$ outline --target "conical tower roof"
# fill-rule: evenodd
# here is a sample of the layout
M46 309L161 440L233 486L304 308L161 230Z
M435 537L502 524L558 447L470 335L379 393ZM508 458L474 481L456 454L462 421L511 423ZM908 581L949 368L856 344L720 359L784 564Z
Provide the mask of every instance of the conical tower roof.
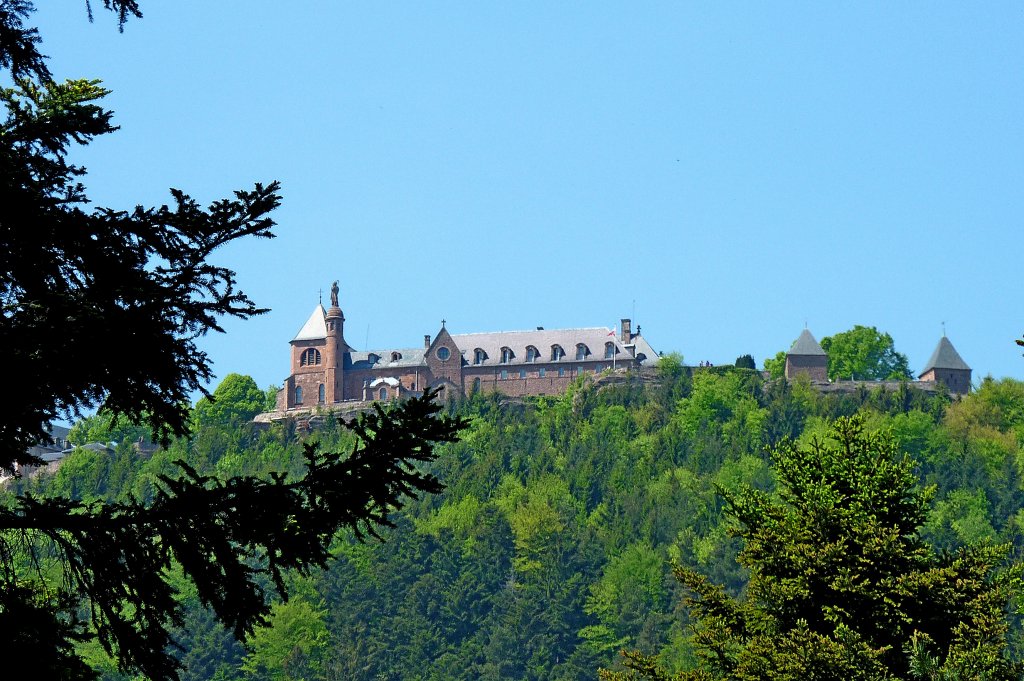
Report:
M810 356L825 356L826 354L820 345L808 329L805 328L797 339L793 344L787 354L791 355Z
M943 336L919 376L923 375L933 369L949 369L971 371L970 367L963 360L947 337Z
M296 341L324 339L327 335L327 329L325 320L326 312L321 304L317 304L310 316L298 333L292 340Z

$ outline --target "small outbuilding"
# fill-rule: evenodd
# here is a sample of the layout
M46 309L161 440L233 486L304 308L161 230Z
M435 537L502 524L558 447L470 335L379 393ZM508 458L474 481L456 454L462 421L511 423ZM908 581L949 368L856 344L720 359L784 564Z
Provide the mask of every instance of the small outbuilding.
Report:
M807 375L812 381L828 381L828 356L809 330L805 328L786 354L785 373L786 379L792 379L801 374Z
M929 381L943 384L951 393L963 395L970 391L972 370L961 357L947 337L943 335L925 367L918 377L919 381Z

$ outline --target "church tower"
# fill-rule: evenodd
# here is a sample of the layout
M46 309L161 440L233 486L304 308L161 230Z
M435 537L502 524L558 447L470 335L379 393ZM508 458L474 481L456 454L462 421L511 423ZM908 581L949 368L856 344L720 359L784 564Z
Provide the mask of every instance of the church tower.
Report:
M344 316L339 304L338 295L339 289L337 280L332 284L331 293L331 305L326 312L325 317L326 328L325 373L324 384L326 388L326 403L339 403L345 399L344 390L344 354L348 347L343 337Z

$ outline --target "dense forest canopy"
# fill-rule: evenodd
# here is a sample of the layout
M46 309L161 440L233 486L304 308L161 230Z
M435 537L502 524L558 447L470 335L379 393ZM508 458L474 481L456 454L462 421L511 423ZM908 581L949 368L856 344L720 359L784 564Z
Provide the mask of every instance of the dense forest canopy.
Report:
M847 393L818 393L806 382L764 381L758 372L732 367L690 370L675 355L662 362L659 376L582 383L558 398L513 399L478 394L448 408L472 421L461 442L444 445L430 469L448 488L409 504L392 518L397 525L380 545L342 536L333 543L327 572L287 576L291 600L273 604L268 628L258 628L246 646L239 644L201 606L195 592L182 583L183 623L173 630L184 679L594 679L599 668L622 670L619 650L632 648L654 655L659 667L672 672L693 668L700 659L685 599L692 592L674 579L672 562L721 586L732 598L746 593L750 568L738 559L745 546L723 496L752 488L769 501L782 499L779 472L765 450L789 441L802 450L824 437L835 418L859 414L866 434L890 437L896 452L906 456L914 489L934 488L919 533L922 545L939 552L1004 543L1015 557L1023 546L1024 382L984 379L976 391L959 401L906 386L888 391L864 385ZM321 428L305 433L286 423L263 429L238 419L257 410L255 383L234 376L217 415L197 406L196 431L147 458L137 456L126 436L111 455L78 449L55 473L18 481L11 491L93 500L151 499L159 475L174 474L173 460L181 458L202 474L223 477L301 471L303 444L314 440L329 450L347 448L354 435L328 417ZM1015 601L1011 604L1006 648L1013 659L1024 659L1024 636ZM122 678L97 645L81 649L107 680ZM93 417L81 427L102 433L102 417Z

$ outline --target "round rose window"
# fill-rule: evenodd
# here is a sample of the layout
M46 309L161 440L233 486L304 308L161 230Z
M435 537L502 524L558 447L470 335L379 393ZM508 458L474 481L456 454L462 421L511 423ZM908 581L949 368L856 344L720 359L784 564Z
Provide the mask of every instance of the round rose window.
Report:
M443 361L447 360L450 356L450 350L446 347L439 347L436 353L438 358Z

